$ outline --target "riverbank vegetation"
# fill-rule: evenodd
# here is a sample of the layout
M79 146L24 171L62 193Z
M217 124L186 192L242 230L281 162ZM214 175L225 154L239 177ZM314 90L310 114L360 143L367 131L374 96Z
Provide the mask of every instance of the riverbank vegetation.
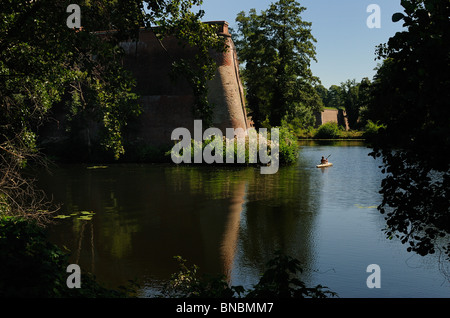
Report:
M346 130L336 122L328 122L316 128L311 126L307 128L303 129L299 128L290 122L285 125L290 129L297 139L365 139L365 130Z
M247 289L242 286L230 286L225 277L206 277L199 274L199 269L197 265L188 266L186 260L179 256L175 257L179 264L179 271L173 274L171 278L163 288L160 296L174 298L219 298L223 299L232 298L259 299L273 299L271 300L286 299L317 298L325 298L338 297L337 293L330 290L325 286L319 285L313 287L309 287L298 277L302 272L301 264L298 260L280 252L276 252L274 256L266 265L266 269L256 284L252 287Z
M236 136L232 139L229 139L225 136L212 136L208 139L201 141L191 139L189 146L176 146L165 153L171 162L175 162L194 163L196 152L201 153L202 157L206 153L213 157L214 163L219 165L228 164L238 165L267 164L270 162L263 162L260 153L263 152L270 157L269 161L276 160L279 164L286 165L296 163L299 156L299 146L297 142L297 138L288 127L272 127L277 130L277 136L272 136L274 130L270 129L266 129L265 133L251 129L247 130L247 135L243 136ZM187 148L189 155L185 158L184 152ZM211 164L212 162L205 162Z

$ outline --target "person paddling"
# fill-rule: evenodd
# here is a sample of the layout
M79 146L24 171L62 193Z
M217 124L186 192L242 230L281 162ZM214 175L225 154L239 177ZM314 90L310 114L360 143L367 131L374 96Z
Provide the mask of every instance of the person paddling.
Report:
M322 164L327 164L328 163L328 159L324 158L324 156L322 156L321 163Z

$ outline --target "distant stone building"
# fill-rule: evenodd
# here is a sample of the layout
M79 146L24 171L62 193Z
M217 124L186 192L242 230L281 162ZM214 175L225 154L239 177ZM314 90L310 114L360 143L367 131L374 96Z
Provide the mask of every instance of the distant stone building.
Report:
M316 127L318 127L326 123L331 122L335 122L340 126L344 127L345 130L349 130L349 126L347 116L345 110L339 109L326 109L322 112L317 112L315 113L316 121Z

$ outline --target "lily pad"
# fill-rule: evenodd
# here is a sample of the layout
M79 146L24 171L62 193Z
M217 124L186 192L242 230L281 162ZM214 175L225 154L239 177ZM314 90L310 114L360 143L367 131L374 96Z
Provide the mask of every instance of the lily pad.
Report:
M58 215L53 218L62 219L64 219L72 217L77 217L77 219L82 220L91 220L93 216L95 213L91 211L80 211L72 213L69 215Z
M79 217L76 219L83 220L91 220L92 218L92 216L86 216L84 215Z
M56 215L58 216L54 216L54 218L59 219L63 219L72 217L69 215Z

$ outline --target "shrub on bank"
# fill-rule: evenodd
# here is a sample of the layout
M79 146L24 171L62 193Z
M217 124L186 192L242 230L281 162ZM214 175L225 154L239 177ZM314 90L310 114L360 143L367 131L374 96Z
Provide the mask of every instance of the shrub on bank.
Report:
M250 150L250 140L247 135L244 142L244 151L239 151L239 138L229 139L224 137L216 142L215 137L211 140L197 141L192 138L190 145L190 152L191 162L194 162L195 149L200 150L203 154L206 147L212 147L213 151L211 155L215 155L215 151L222 149L221 156L223 159L223 164L226 164L227 150L229 147L233 147L234 164L238 164L238 163L247 165L252 163L249 156ZM279 130L279 138L278 142L279 154L279 164L292 164L297 161L299 153L299 148L296 137L292 131L287 127L281 127ZM261 133L257 133L257 142L255 148L258 152L261 144L262 149L267 149L268 155L272 154L273 147L270 134L270 130L268 129L268 135L264 137ZM183 148L178 151L175 151L177 157L181 158L183 155ZM166 152L166 156L170 157L172 154L172 149ZM262 164L259 161L255 164ZM257 157L259 160L259 155Z
M297 139L302 138L302 139L307 138L305 139L313 138L318 130L312 126L307 126L303 125L301 121L297 118L294 119L290 121L284 121L282 122L282 126L288 129L293 136Z
M329 122L320 126L317 131L315 136L313 137L320 139L332 139L337 138L340 136L341 130L337 123L335 122Z
M299 151L300 149L298 143L297 138L292 130L287 127L281 127L280 130L279 142L280 164L293 164L297 162L299 155Z
M381 128L385 128L385 126L378 123L379 122L374 123L373 121L369 120L368 121L364 129L363 137L369 140L376 136Z
M296 137L300 139L313 139L315 136L317 132L317 129L311 126L310 127L303 129L296 129L295 132Z
M346 131L347 130L342 130L341 129L339 138L346 139L363 139L363 132L361 131L356 130L352 130Z

